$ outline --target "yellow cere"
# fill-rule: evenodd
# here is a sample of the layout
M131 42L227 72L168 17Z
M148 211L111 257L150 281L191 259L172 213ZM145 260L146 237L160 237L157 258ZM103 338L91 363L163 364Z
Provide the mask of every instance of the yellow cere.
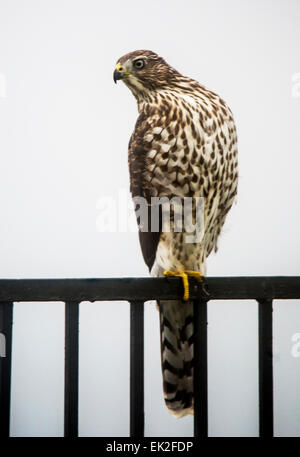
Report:
M120 62L118 62L116 66L116 70L119 72L120 72L124 69L123 68Z

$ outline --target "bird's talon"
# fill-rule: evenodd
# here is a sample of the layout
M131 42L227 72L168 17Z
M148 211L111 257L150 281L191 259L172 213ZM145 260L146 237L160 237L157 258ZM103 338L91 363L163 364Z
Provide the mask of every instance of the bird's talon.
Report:
M189 285L188 276L195 277L198 281L203 282L203 275L199 272L191 270L186 270L180 273L173 272L165 269L164 274L167 277L171 276L176 277L181 277L183 282L184 293L183 297L183 301L188 301L189 299Z
M203 278L204 276L199 272L191 270L185 270L185 273L189 276L193 277L199 281L199 282L203 282Z

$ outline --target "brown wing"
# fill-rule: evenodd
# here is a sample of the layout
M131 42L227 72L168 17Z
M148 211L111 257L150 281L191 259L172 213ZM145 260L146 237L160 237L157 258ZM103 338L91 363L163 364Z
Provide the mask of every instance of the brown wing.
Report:
M142 252L144 260L147 265L149 269L150 272L151 270L155 260L157 248L160 237L160 231L156 232L147 231L149 232L143 232L139 230L139 239ZM149 220L151 216L148 216L148 220Z
M140 218L137 213L137 221L139 229L139 240L144 260L150 271L154 263L156 254L157 246L160 238L161 230L161 212L159 217L158 232L151 232L151 197L149 191L146 187L144 177L146 162L146 156L149 149L149 143L144 142L144 137L149 127L147 120L148 115L142 112L137 120L134 131L131 137L129 144L128 157L130 177L130 190L133 197L144 197L148 204L148 231L142 231ZM139 208L137 203L135 206L136 213Z

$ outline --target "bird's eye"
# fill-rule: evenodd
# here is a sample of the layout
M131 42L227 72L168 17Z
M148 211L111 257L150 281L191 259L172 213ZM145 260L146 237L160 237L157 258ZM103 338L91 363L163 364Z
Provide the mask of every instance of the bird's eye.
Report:
M144 60L140 59L139 59L135 61L134 62L134 67L138 69L140 69L144 67Z

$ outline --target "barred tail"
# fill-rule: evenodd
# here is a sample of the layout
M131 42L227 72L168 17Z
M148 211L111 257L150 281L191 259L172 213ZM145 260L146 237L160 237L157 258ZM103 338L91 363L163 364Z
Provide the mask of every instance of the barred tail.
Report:
M159 305L160 313L161 335L161 353L162 367L164 396L166 404L172 414L178 417L182 417L188 414L193 414L193 307L192 302L186 302L170 300L171 301L160 301Z

